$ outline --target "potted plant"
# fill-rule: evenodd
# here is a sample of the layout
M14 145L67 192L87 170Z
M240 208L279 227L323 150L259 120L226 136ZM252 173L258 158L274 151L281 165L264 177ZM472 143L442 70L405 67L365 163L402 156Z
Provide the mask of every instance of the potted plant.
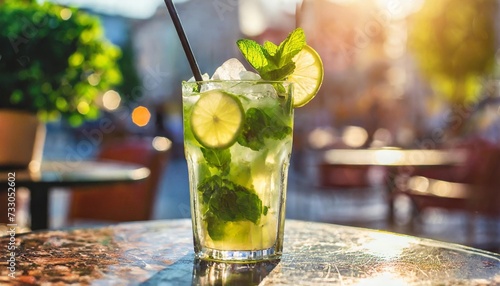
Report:
M36 141L43 142L45 139L36 139L35 133L41 134L40 128L46 120L61 118L73 126L81 125L86 119L98 117L98 107L95 103L95 98L102 92L121 82L121 74L118 68L117 61L120 56L120 49L104 39L101 25L97 18L79 10L64 7L48 2L39 5L36 0L5 0L0 7L0 71L0 132L4 146L0 146L0 166L26 167L33 159L31 153ZM40 160L41 150L38 155Z

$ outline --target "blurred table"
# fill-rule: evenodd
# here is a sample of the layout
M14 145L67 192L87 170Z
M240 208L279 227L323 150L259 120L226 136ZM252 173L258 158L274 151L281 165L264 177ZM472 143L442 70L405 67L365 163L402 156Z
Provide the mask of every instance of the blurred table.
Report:
M6 251L0 252L0 281L20 285L24 283L42 285L47 283L105 285L258 285L395 285L500 285L500 255L463 246L392 233L337 225L290 220L286 220L284 254L281 260L251 264L229 264L199 261L194 258L190 220L182 219L118 224L99 228L36 232L15 236L15 264L10 270L6 262L11 256ZM0 245L7 245L10 237L2 237ZM14 280L8 277L11 270Z
M423 167L443 166L461 164L465 162L466 158L466 154L464 150L413 149L408 149L388 148L386 149L334 149L325 151L323 159L327 163L333 165L348 165L371 166L402 167L406 166Z
M31 230L48 229L48 216L49 194L51 188L56 187L87 186L128 182L133 182L145 179L149 176L149 169L139 165L112 161L46 161L41 164L40 170L36 172L31 172L27 170L20 170L4 171L0 172L0 184L7 185L8 173L15 173L15 183L16 187L25 187L29 189L30 193L30 202ZM7 187L0 190L7 191Z
M322 164L327 166L348 167L368 167L377 166L387 168L388 172L385 182L389 193L388 214L388 222L393 224L394 218L394 208L392 192L397 186L396 180L399 174L404 173L410 173L416 168L434 168L460 165L465 163L467 158L467 154L465 150L461 149L410 149L388 148L383 148L379 149L334 149L325 151L322 157Z

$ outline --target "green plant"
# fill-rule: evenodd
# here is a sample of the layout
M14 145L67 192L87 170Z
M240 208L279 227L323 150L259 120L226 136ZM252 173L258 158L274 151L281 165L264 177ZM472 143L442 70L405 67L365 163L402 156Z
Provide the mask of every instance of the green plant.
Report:
M74 126L81 124L84 120L98 117L98 108L95 104L95 98L102 92L120 83L122 76L116 62L121 55L121 50L104 39L101 25L97 18L79 10L64 7L47 2L38 5L35 1L6 0L0 7L0 68L0 109L13 109L37 113L42 120L47 120L61 117Z

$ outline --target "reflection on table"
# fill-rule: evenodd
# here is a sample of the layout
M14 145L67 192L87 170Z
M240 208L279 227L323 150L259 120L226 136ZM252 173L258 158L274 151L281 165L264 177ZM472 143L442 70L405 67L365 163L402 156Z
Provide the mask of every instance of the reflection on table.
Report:
M191 224L188 219L126 223L107 227L30 233L16 237L16 262L14 282L40 284L49 282L70 283L85 283L96 285L222 285L270 285L324 284L335 285L497 285L500 281L500 255L462 246L425 239L366 229L327 224L288 220L285 229L284 254L282 260L255 264L230 264L196 261L193 253ZM0 282L10 282L8 267L1 267L0 272ZM7 261L9 253L1 252L0 261ZM0 245L6 245L10 237L0 238Z
M47 161L42 163L39 171L35 172L31 172L28 170L16 170L0 173L0 184L5 184L8 177L6 173L15 173L15 181L16 187L27 187L30 191L31 230L47 229L48 225L48 209L49 193L51 188L56 187L87 186L139 181L148 177L150 173L149 169L139 165L120 162L108 161Z

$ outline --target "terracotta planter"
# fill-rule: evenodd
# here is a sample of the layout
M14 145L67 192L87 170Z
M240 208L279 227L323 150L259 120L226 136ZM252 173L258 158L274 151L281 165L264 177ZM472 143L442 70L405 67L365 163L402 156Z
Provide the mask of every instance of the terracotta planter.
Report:
M36 115L26 112L7 110L0 110L0 167L5 168L29 168L35 172L39 167L41 162L45 137L45 125L38 120Z

